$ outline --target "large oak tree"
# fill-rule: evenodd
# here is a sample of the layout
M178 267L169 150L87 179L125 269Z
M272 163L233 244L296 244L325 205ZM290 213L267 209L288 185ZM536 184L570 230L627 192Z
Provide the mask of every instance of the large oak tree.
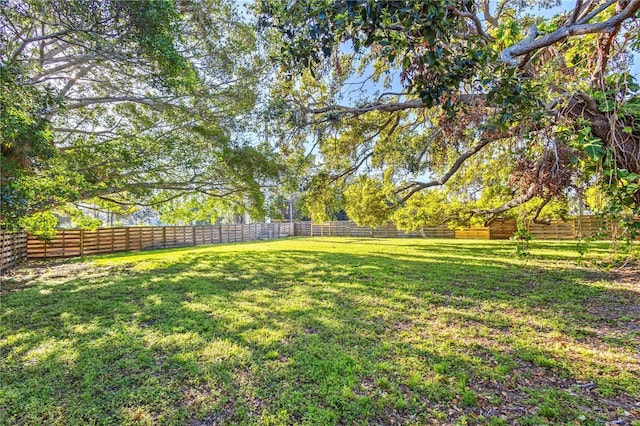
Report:
M599 207L618 216L640 214L640 98L633 72L633 60L639 49L639 0L577 0L571 8L555 14L545 8L554 2L466 0L410 1L302 1L262 0L258 10L265 33L275 45L271 55L281 66L272 109L291 133L278 135L302 150L313 142L320 153L313 179L316 215L323 216L325 202L342 193L348 213L362 223L376 224L393 215L406 227L447 222L489 221L515 210L534 220L567 210L567 197L584 198L586 191L594 210L598 193L608 203ZM305 129L302 135L290 137L297 129Z
M0 129L2 141L2 199L0 216L6 225L17 224L21 218L71 202L111 209L139 204L152 205L178 198L221 199L260 203L260 184L276 173L275 164L268 152L243 139L243 121L253 109L256 98L260 62L256 54L254 33L231 1L222 0L138 1L106 0L42 1L22 0L0 0L0 68L2 84L0 95Z

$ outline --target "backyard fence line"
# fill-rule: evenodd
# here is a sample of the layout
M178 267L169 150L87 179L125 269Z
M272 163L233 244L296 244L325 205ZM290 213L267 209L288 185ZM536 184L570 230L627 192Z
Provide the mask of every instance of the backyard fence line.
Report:
M442 225L434 227L425 227L420 230L407 232L400 230L391 222L379 227L375 228L367 226L358 226L352 221L333 221L323 223L301 222L294 223L294 235L301 236L321 237L326 236L361 237L386 238L454 238L454 230L450 229L447 225Z
M310 222L295 222L294 227L294 235L316 237L329 236L389 238L418 238L467 239L508 239L516 230L515 221L495 220L491 227L483 228L472 228L460 230L452 230L446 224L433 227L426 227L413 231L405 231L398 229L394 223L390 222L380 227L358 226L352 221L334 221L317 224Z
M310 222L295 222L294 227L294 236L333 236L391 238L444 238L467 239L496 240L512 238L517 229L515 220L497 219L487 227L476 227L452 230L446 224L434 227L425 227L416 231L400 231L392 222L377 228L365 226L358 226L352 221L334 221L318 224ZM616 227L612 224L603 222L602 218L595 216L581 216L569 221L553 220L548 224L529 224L528 229L534 239L545 240L571 240L597 237L608 238L616 233Z
M517 228L514 220L496 220L490 226L453 230L444 225L406 232L399 229L391 222L381 227L358 226L352 221L337 221L321 223L304 222L260 223L232 225L190 226L155 226L104 228L93 231L74 229L59 230L55 238L47 243L25 233L8 233L0 230L0 272L8 270L29 259L57 258L142 250L180 247L278 238L290 236L331 237L418 238L469 239L507 239L514 235ZM618 233L614 224L603 222L602 218L594 216L581 216L571 221L553 221L548 225L530 224L528 228L534 239L545 240L569 240L581 238L609 237Z
M26 261L27 257L27 235L24 233L10 233L0 230L0 272L11 269Z
M158 226L106 228L90 231L75 229L58 230L56 237L49 241L42 241L32 236L27 237L27 259L59 258L109 253L190 246L279 238L293 235L292 223L254 223L252 224L197 226Z

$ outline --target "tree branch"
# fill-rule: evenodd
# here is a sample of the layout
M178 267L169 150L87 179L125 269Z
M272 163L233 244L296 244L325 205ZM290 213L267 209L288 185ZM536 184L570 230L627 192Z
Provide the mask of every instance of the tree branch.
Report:
M476 14L472 12L468 12L457 10L459 9L451 8L452 12L456 15L462 17L470 19L473 23L477 33L479 35L483 38L488 41L493 41L494 39L492 36L485 32L485 31L480 20Z
M358 107L352 107L334 104L316 108L306 106L301 103L294 100L299 109L305 113L316 114L328 113L332 112L359 115L369 112L375 111L392 112L401 111L411 109L420 109L426 107L421 99L414 99L402 102L395 102L389 103L375 102L371 104ZM457 100L470 106L480 106L486 102L486 95L482 94L462 94L457 97Z
M551 198L544 198L542 203L536 208L535 214L532 220L534 223L538 224L549 225L550 223L549 219L545 220L541 220L540 221L539 216L544 207L551 201Z
M577 21L581 11L583 3L583 0L577 0L576 3L573 13L569 22L570 25L574 24Z
M499 28L499 23L497 19L493 16L491 15L490 10L490 1L488 0L484 0L483 5L483 14L485 19L489 24L495 28Z
M412 188L407 194L402 197L400 204L405 202L418 191L431 187L444 185L458 170L467 159L479 152L482 148L494 140L490 138L484 138L460 155L448 171L441 177L437 179L434 179L428 182L414 182L396 192L400 192Z
M619 0L608 0L600 6L590 13L588 15L579 17L577 23L580 24L585 24L587 23L596 16L603 11L618 1ZM589 8L585 8L585 12L586 12L590 9ZM592 5L589 6L592 7Z
M69 34L73 32L87 32L91 29L67 29L48 34L44 34L40 36L33 37L25 39L14 51L8 58L8 62L14 62L26 47L27 45L31 43L49 39L56 38Z
M168 106L170 105L175 107L176 105L158 101L152 98L131 96L121 96L117 97L100 97L79 99L75 98L69 98L70 101L75 101L75 103L71 103L65 106L67 110L73 110L96 104L113 103L119 103L130 102L144 104L159 109L164 106Z
M95 53L90 55L84 55L74 58L73 57L69 58L63 63L54 67L48 68L43 69L43 71L33 78L31 80L32 83L40 83L43 78L50 76L64 70L87 62L96 58Z
M640 0L631 0L624 9L607 20L602 22L590 24L586 23L596 15L595 12L605 10L600 8L575 24L563 26L552 32L538 39L538 33L536 25L529 28L527 35L523 40L503 50L500 55L500 59L507 64L517 67L521 65L522 61L518 58L529 54L534 51L551 45L561 41L569 37L595 33L606 33L614 31L622 22L634 16L636 12L640 9Z
M58 96L65 97L69 91L77 82L81 78L86 75L94 68L99 64L95 63L94 64L90 64L82 68L72 77L68 81L62 89L58 92Z

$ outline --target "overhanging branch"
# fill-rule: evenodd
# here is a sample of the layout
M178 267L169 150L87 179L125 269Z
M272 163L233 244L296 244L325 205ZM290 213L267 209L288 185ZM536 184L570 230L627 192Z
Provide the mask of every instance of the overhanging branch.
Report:
M631 0L621 11L610 18L602 22L591 24L587 23L605 9L599 8L590 14L576 23L563 26L552 32L542 37L538 38L538 31L535 25L529 28L527 35L523 40L503 50L499 58L504 62L515 67L520 66L522 61L519 58L523 57L537 50L557 43L569 37L588 34L599 33L606 33L614 31L623 21L633 17L640 8L640 0ZM609 5L614 4L608 1Z

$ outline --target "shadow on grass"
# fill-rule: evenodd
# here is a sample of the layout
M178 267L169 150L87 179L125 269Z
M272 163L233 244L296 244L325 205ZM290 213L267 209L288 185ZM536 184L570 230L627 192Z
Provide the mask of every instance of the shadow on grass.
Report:
M416 247L411 252L381 251L377 245L357 255L331 241L317 243L311 252L300 247L259 251L216 252L172 250L158 255L158 259L109 268L93 277L44 282L3 295L0 325L3 391L0 395L0 422L127 423L131 422L228 424L357 423L419 420L449 422L463 415L481 416L487 406L519 405L573 383L597 381L601 388L624 399L638 397L638 365L629 363L633 356L599 360L597 354L639 349L633 330L626 327L634 320L614 311L639 304L638 292L598 285L592 272L573 268L514 267L514 263L497 258L506 247L492 244ZM550 412L547 420L567 421L583 400L576 400ZM506 398L502 392L519 385L531 391ZM529 381L531 375L540 375L537 382ZM447 407L460 406L452 415ZM403 242L394 247L414 247ZM608 407L599 407L601 417Z

